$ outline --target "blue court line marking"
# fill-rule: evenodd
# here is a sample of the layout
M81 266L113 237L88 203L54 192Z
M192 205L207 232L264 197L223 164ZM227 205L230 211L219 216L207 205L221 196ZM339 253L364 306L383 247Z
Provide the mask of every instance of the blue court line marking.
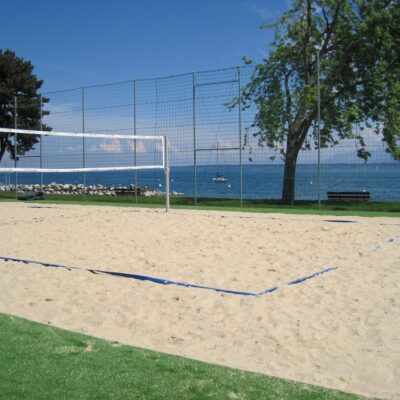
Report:
M375 253L382 249L384 245L388 244L392 244L399 240L400 240L400 233L399 235L395 235L395 236L388 239L381 243L376 245L362 257L366 257L369 256L373 253Z
M330 271L331 271L338 268L336 267L329 267L320 271L307 276L290 281L288 284L289 285L297 284L305 281L314 277Z
M117 272L107 271L96 269L89 269L71 266L67 266L63 265L31 260L20 259L11 257L4 257L0 256L0 260L8 261L21 262L26 264L30 263L47 267L56 268L60 268L68 270L84 270L96 274L104 274L114 276L127 278L144 281L148 281L159 284L168 285L175 285L183 287L194 288L206 290L210 290L223 293L255 297L265 295L273 292L279 289L277 285L259 292L252 292L232 290L206 286L187 283L165 279L142 275L136 274ZM336 269L336 267L329 267L312 274L289 282L287 285L291 285L305 281L314 277Z
M159 284L168 285L175 285L183 287L194 288L206 290L210 290L218 292L232 294L248 296L261 296L275 291L279 289L278 285L259 292L251 292L217 288L206 286L187 283L137 274L126 273L83 268L50 263L38 261L21 259L10 257L4 257L0 256L0 260L8 261L21 262L26 264L30 263L47 267L61 268L68 270L84 270L96 274L104 274L114 276L127 278L144 281L148 281ZM300 283L336 269L338 267L332 266L321 270L310 275L293 280L284 285L288 286ZM390 244L394 243L400 239L400 234L386 240L381 244L374 246L370 252L365 255L368 256L372 253L380 250L384 244Z
M148 281L159 284L168 285L175 285L185 287L202 289L207 290L211 290L224 293L248 296L257 296L261 294L265 294L276 290L277 287L270 288L260 293L256 293L211 287L207 286L193 284L159 278L136 274L117 272L94 269L89 269L71 266L67 266L63 265L31 260L20 259L11 257L4 257L0 256L0 260L8 261L21 262L26 264L30 263L47 267L56 268L60 268L68 270L82 270L97 274L103 274L127 278L144 281Z

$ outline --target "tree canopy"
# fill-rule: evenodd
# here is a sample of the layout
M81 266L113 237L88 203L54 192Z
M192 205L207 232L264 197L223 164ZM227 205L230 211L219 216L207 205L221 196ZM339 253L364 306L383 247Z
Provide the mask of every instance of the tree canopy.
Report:
M0 49L0 127L5 128L14 128L15 124L15 98L17 98L17 114L18 128L38 130L41 125L41 115L47 115L48 111L41 112L41 103L45 103L49 100L44 97L41 98L37 91L42 87L43 81L38 79L33 73L33 66L31 62L16 56L15 52L8 50L4 51ZM31 135L17 135L17 156L14 150L15 148L11 140L12 135L6 134L0 134L0 161L7 151L12 160L32 149L34 145L39 142L39 136ZM42 124L42 130L51 130L48 126Z
M355 138L359 143L358 156L366 161L371 155L367 148L363 134L366 128L374 128L376 132L382 134L388 152L396 159L400 158L400 0L294 0L290 9L275 24L263 26L275 30L275 38L271 45L271 49L263 62L255 65L255 72L238 102L247 107L255 103L257 111L253 125L257 130L255 134L260 143L280 152L285 162L282 202L293 203L295 196L295 179L297 158L300 151L310 149L315 141L311 129L317 117L317 54L320 60L321 106L321 120L320 147L337 145L339 139ZM251 60L244 59L246 63L251 64ZM360 126L359 130L354 129L356 125Z

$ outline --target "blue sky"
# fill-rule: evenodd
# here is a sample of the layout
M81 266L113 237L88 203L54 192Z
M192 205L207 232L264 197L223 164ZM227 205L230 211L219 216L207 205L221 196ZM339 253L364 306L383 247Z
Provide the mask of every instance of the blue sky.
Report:
M246 56L258 61L266 55L268 44L273 38L272 32L260 29L261 24L275 21L289 6L291 0L118 0L17 0L2 2L1 9L3 17L1 26L0 49L13 49L20 56L33 62L37 76L45 81L41 92L46 92L129 80L164 76L242 65L242 57ZM65 115L57 124L56 101L52 98L52 127L56 130L80 130L81 117ZM112 118L103 111L91 117L103 129L109 125L115 125L115 110ZM68 104L70 94L65 96L62 115L80 103L80 93ZM212 110L217 110L217 119L222 121L223 111L228 112L223 104L231 99L233 93ZM380 138L371 133L367 141L380 146ZM214 144L224 134L213 132L208 132ZM139 116L153 122L155 113L148 112ZM90 115L87 115L86 128L90 129ZM332 150L329 156L336 158L337 152ZM352 147L347 150L354 156L355 151ZM260 156L260 161L266 162L268 158ZM346 149L341 149L339 154L344 154ZM105 102L104 95L99 101ZM381 152L384 159L389 157ZM165 116L166 123L169 117ZM116 95L118 101L119 91Z
M44 81L43 92L111 82L170 75L202 70L220 68L242 64L241 58L245 55L260 61L272 36L267 31L259 29L260 24L276 19L288 6L287 1L283 0L130 0L70 0L66 1L42 0L17 0L2 3L2 20L0 40L0 49L10 48L23 58L31 60L35 67L35 73Z

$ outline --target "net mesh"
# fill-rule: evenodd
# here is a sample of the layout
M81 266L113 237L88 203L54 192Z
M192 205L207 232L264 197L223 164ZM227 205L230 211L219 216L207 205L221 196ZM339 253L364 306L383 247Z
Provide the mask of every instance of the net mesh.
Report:
M7 129L0 129L0 135L6 136L9 143L7 150L0 162L0 172L49 172L60 173L118 171L142 169L164 169L164 138L160 136L142 136L73 133L34 131Z

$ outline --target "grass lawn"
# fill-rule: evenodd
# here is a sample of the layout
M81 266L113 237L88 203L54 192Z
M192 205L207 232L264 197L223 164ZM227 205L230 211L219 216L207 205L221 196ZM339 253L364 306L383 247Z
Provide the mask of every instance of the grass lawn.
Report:
M192 209L230 211L256 212L279 213L304 214L363 216L387 216L400 217L400 202L359 202L338 204L323 202L320 209L315 201L297 201L294 205L290 206L282 204L278 201L270 200L244 200L241 208L238 199L222 199L198 198L196 207L193 202L193 198L183 197L171 197L171 207L177 209ZM134 196L86 196L85 200L82 195L45 195L45 200L35 201L36 204L71 204L98 205L129 206L152 207L163 207L165 203L165 198L157 196L151 197L138 197L138 204ZM15 201L15 193L0 192L0 201Z
M182 400L187 399L301 399L306 400L329 399L359 399L363 397L296 382L209 364L178 357L118 344L40 324L12 316L0 314L0 399L8 400L83 399L164 399Z

